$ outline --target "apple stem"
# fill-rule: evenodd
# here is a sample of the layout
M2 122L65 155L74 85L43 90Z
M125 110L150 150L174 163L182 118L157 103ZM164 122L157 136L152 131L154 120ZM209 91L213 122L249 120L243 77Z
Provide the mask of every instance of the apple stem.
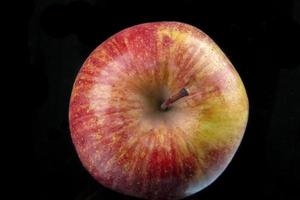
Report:
M165 111L176 101L181 98L189 95L188 91L186 90L188 89L182 88L179 92L174 95L173 95L169 98L164 101L161 105L161 109Z

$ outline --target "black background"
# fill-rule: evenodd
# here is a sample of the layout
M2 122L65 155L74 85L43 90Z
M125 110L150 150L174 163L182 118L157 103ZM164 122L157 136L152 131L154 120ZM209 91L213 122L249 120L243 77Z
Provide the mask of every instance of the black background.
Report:
M235 199L257 198L276 199L299 199L300 179L300 142L299 113L300 57L300 1L243 1L231 3L220 1L148 1L70 0L37 0L27 2L20 19L25 22L21 33L25 40L24 46L26 50L23 55L25 61L28 65L31 76L33 96L32 101L32 133L29 137L31 150L29 156L34 158L30 170L30 185L31 199L55 199L86 200L103 199L134 199L114 192L99 185L81 165L71 141L68 125L68 104L73 82L83 62L92 50L111 35L125 28L139 23L155 21L179 21L188 23L201 29L213 38L233 63L243 80L248 93L250 105L250 113L248 125L243 141L235 157L224 173L209 187L187 199L192 200L224 198Z

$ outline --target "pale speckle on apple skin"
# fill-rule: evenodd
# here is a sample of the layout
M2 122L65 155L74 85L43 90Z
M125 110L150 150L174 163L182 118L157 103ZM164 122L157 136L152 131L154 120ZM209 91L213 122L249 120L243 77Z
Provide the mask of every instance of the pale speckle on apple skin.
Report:
M84 166L101 184L126 194L149 199L177 199L194 193L204 188L219 176L228 164L239 145L246 126L248 115L248 99L242 82L237 73L230 62L216 44L203 32L189 25L173 22L158 23L138 25L120 32L100 45L86 60L75 81L70 102L70 127L73 141L79 156ZM163 113L157 111L153 103L158 99L172 94L185 86L189 91L190 95L176 102L170 111Z

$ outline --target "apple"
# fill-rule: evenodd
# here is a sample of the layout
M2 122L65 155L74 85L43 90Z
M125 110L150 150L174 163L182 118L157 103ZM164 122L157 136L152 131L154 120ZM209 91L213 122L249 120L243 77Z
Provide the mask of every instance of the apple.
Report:
M237 72L229 60L211 38L200 30L188 24L177 22L155 22L142 24L127 28L109 38L94 50L85 61L76 78L70 99L69 120L72 140L82 164L93 177L104 186L120 193L145 199L180 199L198 192L213 182L224 170L232 159L242 139L248 119L248 98L242 81Z

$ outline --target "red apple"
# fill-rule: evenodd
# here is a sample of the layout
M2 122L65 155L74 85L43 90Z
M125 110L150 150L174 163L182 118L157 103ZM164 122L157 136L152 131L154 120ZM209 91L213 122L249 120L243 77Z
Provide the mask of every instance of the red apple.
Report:
M97 47L86 60L77 76L71 96L69 118L72 139L80 159L84 166L95 179L104 186L121 193L146 199L179 199L198 192L213 182L223 171L230 162L240 143L246 127L248 116L248 100L244 86L236 70L218 46L202 31L192 26L177 22L157 22L138 25L126 29L114 35Z

